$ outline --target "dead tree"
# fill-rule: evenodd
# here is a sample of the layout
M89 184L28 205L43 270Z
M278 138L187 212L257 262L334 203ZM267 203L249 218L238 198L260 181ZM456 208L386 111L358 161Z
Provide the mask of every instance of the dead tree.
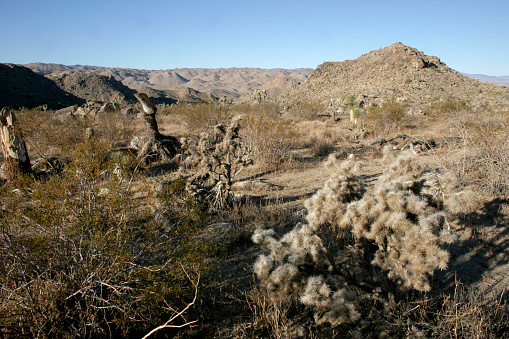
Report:
M25 143L23 139L22 134L16 127L16 119L14 113L10 110L3 108L0 113L0 136L4 161L6 168L6 176L8 181L15 179L21 174L31 173L31 167L30 160Z
M174 136L167 136L160 134L156 118L157 107L155 105L152 99L145 93L136 93L135 96L142 105L144 113L143 116L146 128L146 138L143 145L139 150L138 157L141 159L149 157L154 157L163 161L170 161L179 153L180 147L179 141Z

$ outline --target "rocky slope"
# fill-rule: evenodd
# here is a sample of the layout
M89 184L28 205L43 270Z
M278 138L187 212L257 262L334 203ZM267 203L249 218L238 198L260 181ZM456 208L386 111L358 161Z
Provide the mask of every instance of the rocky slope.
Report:
M14 108L24 107L27 108L34 108L46 104L49 109L57 109L75 104L80 104L85 101L61 89L52 81L41 75L35 73L29 69L24 67L12 64L0 63L0 108L7 106Z
M283 74L269 82L261 86L250 94L245 94L241 96L238 100L240 102L258 102L265 99L275 100L288 92L300 84L298 81Z
M118 68L109 68L93 66L67 66L55 64L32 63L25 66L42 75L55 75L63 73L72 73L76 72L111 76L120 81L125 85L133 89L148 87L158 90L183 90L189 88L218 97L226 96L236 98L244 94L248 94L281 75L285 75L298 81L304 81L313 70L308 68L298 69L270 69L248 68L222 68L216 69L190 68L163 70L141 70Z
M466 76L450 68L434 56L428 56L414 48L406 46L399 42L385 48L373 51L363 55L354 60L348 60L341 62L326 62L318 66L316 70L301 85L294 88L285 96L284 100L290 100L301 97L318 100L334 107L341 107L347 95L352 94L362 98L368 104L379 104L385 100L391 99L416 105L442 99L460 99L481 102L489 98L503 97L509 95L509 89L502 87L484 83Z
M123 100L134 103L136 99L134 96L135 91L122 84L122 83L110 76L98 75L79 73L74 73L70 74L50 75L46 77L52 81L63 90L79 98L86 100L92 100L100 102L114 102L119 100Z

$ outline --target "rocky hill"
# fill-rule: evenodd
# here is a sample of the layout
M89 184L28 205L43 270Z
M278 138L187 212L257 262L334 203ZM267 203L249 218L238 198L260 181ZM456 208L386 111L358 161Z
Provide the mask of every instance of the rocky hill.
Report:
M64 74L57 75L50 75L46 77L52 81L63 90L79 98L86 100L92 100L100 102L114 102L122 99L132 103L136 102L136 98L134 96L135 91L124 85L119 81L110 76L99 75L79 73Z
M25 66L42 75L56 75L64 73L85 73L111 76L125 85L136 90L146 87L158 90L183 90L189 88L218 97L226 96L236 98L244 94L248 94L280 76L284 75L297 81L304 81L313 70L308 68L298 69L270 69L248 68L221 68L217 69L195 68L190 68L163 70L142 70L119 68L109 68L93 66L68 66L53 64L32 63Z
M354 60L348 60L340 62L326 62L318 66L305 82L293 89L285 96L284 101L302 97L318 100L334 107L341 107L347 95L352 94L362 98L368 104L379 104L388 98L417 105L440 99L459 99L483 102L487 97L487 93L492 98L509 94L508 88L487 84L468 77L450 68L436 56L427 56L422 52L398 42L385 48L373 51L363 55Z
M46 105L50 109L57 109L75 104L80 104L85 101L59 88L54 82L43 76L35 73L29 69L24 67L12 64L0 63L0 108L7 106L14 108L24 107L27 108L34 108L39 106Z

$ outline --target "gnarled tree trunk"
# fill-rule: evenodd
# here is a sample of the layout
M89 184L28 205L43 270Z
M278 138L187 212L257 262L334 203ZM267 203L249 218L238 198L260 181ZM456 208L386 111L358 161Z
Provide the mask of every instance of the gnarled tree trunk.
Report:
M172 136L165 136L160 134L155 115L156 117L157 108L151 98L145 93L136 93L135 96L140 102L143 108L144 114L143 118L146 126L147 140L140 150L138 156L140 158L144 158L150 155L154 155L164 161L169 161L179 152L180 144L176 138Z
M8 182L16 178L21 174L31 172L31 168L30 159L21 132L16 129L16 119L14 113L4 107L0 113L0 136L3 156L6 167L6 175Z

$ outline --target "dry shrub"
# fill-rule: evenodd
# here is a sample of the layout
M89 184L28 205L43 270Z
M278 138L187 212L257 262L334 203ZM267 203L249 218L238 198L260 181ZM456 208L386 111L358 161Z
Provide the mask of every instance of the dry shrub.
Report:
M291 116L300 120L315 120L319 115L324 113L326 109L325 105L320 102L308 99L297 99L292 101L287 104L288 110L287 108L287 113Z
M406 114L408 110L408 106L393 100L388 100L381 106L373 106L368 108L366 113L362 116L368 124L370 128L380 133L387 135L393 132L399 128L401 124L406 118Z
M236 105L232 108L237 114L254 115L265 114L274 117L280 116L281 109L279 104L273 101L269 100L264 100L260 102L252 104L244 103Z
M299 146L305 148L309 148L312 156L314 157L323 158L327 156L335 150L335 144L340 141L344 140L346 133L335 124L319 121L305 121L307 122L302 122L296 125L296 128L302 137L299 141Z
M433 337L442 338L509 338L509 305L501 299L501 297L491 295L488 291L475 288L468 288L457 282L455 291L452 297L446 296L444 299L440 309L437 313L436 323L433 329Z
M451 113L448 118L444 120L444 125L449 126L448 140L452 137L452 141L449 145L449 151L441 161L442 166L454 172L463 183L478 187L489 195L509 196L509 121L508 114L485 111L470 108L462 111Z
M451 99L443 102L436 102L430 103L425 112L427 117L432 120L438 120L450 117L457 114L457 113L466 111L470 109L469 105L466 101L460 100L455 100Z
M269 334L271 338L282 339L292 337L292 324L289 315L292 304L285 300L275 300L271 298L264 289L255 288L247 294L247 301L253 315L253 330L258 333L264 333Z
M124 147L128 146L134 135L137 128L138 121L119 112L105 113L93 120L92 127L97 138L106 141L110 146L110 148Z
M189 129L195 132L202 132L206 131L212 127L219 124L225 123L232 115L228 107L215 102L205 103L199 103L193 104L180 102L165 108L161 115L175 115L181 118Z
M313 157L320 158L324 158L335 151L335 148L333 143L328 140L322 139L311 139L310 144L311 154Z
M82 142L85 138L85 132L86 128L93 127L93 121L90 119L86 119L70 117L64 120L55 119L53 112L49 111L26 110L17 115L27 146L38 155L59 155L67 152L72 146Z
M289 120L279 117L275 117L269 114L261 113L257 115L246 115L243 124L242 137L246 145L253 154L255 161L265 165L267 169L275 168L284 163L292 160L291 150L294 146L297 134L292 124Z
M34 151L36 155L43 157L51 155L60 155L68 152L71 148L85 140L87 128L92 128L95 136L107 142L112 148L124 146L128 145L130 140L133 136L136 125L136 121L118 112L102 113L94 118L90 117L75 117L71 116L64 119L55 119L53 111L24 110L17 115L26 142L31 151Z

